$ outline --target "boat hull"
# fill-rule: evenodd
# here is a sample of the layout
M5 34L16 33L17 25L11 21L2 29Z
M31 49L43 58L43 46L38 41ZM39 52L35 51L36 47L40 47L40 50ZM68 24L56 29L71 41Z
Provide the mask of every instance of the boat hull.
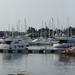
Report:
M60 43L56 44L53 44L53 47L56 48L67 48L75 46L75 43L66 43L58 44Z

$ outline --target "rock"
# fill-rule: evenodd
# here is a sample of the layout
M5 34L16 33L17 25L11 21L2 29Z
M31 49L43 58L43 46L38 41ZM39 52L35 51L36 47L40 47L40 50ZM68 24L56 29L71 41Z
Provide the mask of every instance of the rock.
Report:
M75 55L75 46L73 47L67 48L66 50L61 52L61 54L71 55Z

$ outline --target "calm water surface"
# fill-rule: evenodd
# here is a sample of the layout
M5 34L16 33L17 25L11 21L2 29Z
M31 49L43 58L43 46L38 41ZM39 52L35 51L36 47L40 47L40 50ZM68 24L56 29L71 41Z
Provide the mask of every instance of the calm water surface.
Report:
M11 74L16 75L20 73L31 75L75 75L75 57L63 56L59 54L14 54L14 53L12 54L0 53L0 75L6 75Z

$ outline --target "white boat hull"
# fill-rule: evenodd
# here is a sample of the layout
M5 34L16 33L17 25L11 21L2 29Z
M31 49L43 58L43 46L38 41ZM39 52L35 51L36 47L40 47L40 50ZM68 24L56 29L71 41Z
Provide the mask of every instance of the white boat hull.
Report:
M3 42L3 43L0 44L0 49L12 49L10 50L15 49L19 50L26 49L27 49L27 45L25 41L21 39L17 38L7 38L9 39L5 39Z
M1 44L0 47L0 49L18 49L19 50L28 48L24 45L13 45Z
M53 44L53 47L56 48L66 48L75 46L75 43L61 43L63 44L56 43L58 44Z

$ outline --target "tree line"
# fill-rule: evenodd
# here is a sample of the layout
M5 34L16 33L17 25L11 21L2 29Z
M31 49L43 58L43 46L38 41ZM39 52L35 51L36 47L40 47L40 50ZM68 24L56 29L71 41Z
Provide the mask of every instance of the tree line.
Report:
M72 36L75 35L75 27L71 27L71 26L62 30L63 29L54 29L56 30L50 29L46 26L45 28L41 28L37 30L33 27L29 27L26 31L27 32L24 32L14 31L14 35L17 36L21 35L30 34L29 36L32 38L45 37L46 38L50 37L54 37L55 34L57 33L57 34L61 33L62 34L63 33L68 36ZM12 31L6 31L7 35L13 36L12 35Z

